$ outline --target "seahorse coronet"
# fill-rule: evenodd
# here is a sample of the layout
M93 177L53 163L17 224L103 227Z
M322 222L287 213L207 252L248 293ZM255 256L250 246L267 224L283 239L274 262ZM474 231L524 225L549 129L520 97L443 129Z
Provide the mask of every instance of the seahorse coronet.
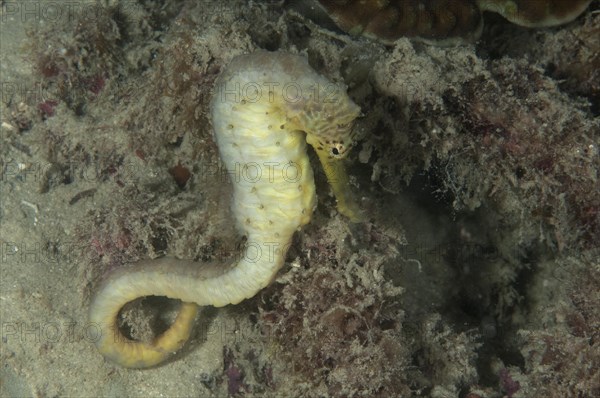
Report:
M341 86L337 86L313 70L302 56L285 53L259 51L235 57L223 71L217 80L210 108L214 133L222 161L228 170L245 170L248 174L243 178L232 179L233 191L232 209L239 231L247 237L246 246L238 261L230 264L211 263L205 264L168 257L140 262L130 267L123 267L110 275L102 282L92 300L89 312L90 323L99 328L96 346L102 355L121 366L143 368L158 365L183 346L189 337L199 306L211 305L217 307L237 303L254 295L270 283L285 261L285 256L294 232L310 221L316 202L313 174L306 148L306 142L314 147L338 201L338 210L355 221L361 217L358 208L352 201L347 176L338 159L346 156L354 138L353 123L360 111ZM176 319L168 330L150 342L136 341L127 338L120 332L117 321L120 311L124 305L138 298L152 295L169 297L183 302Z

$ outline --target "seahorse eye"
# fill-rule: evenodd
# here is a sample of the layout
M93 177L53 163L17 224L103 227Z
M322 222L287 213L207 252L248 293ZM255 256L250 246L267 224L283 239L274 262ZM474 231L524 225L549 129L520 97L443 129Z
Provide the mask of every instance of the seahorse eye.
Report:
M336 142L331 148L330 153L332 157L336 158L340 158L345 157L346 152L345 150L346 148L344 144L340 142Z

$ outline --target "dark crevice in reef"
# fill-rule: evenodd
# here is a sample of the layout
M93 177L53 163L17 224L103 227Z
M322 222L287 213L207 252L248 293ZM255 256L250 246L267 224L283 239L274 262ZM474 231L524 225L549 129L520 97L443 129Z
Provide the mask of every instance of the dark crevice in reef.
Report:
M499 15L491 13L486 13L484 28L481 36L477 43L476 50L476 54L482 58L492 60L499 60L506 55L507 38L518 38L522 39L525 36L536 33L529 29L511 23Z
M446 311L454 313L457 321L478 329L481 346L478 351L478 371L482 385L497 385L498 381L497 371L490 368L494 358L499 358L505 366L517 366L524 369L524 360L517 344L517 332L523 325L513 322L513 314L526 312L528 307L527 294L535 275L535 265L538 255L535 250L529 249L517 250L512 259L508 259L504 249L495 245L487 236L482 241L475 243L464 242L448 252L447 261L456 271L456 293L447 303ZM472 213L457 213L453 242L461 240L462 224L479 225L482 230L493 227L485 215L491 209L480 209ZM500 272L500 268L513 271L514 276L512 280L502 280L494 275ZM512 291L520 298L506 304L506 296Z
M536 262L545 252L543 248L533 247L519 248L508 254L505 249L495 244L493 234L485 232L496 227L490 214L494 209L481 208L471 212L467 211L457 212L452 208L452 195L442 194L435 176L425 173L418 173L403 193L427 212L433 220L446 221L448 225L439 225L439 229L446 229L446 235L436 251L441 256L444 266L431 268L439 275L426 275L423 271L411 276L409 271L403 271L404 286L405 290L401 298L408 318L405 327L410 328L410 324L417 324L420 318L431 311L438 311L445 320L451 323L456 331L477 331L480 346L477 350L477 368L481 385L498 386L498 371L490 368L496 357L506 366L516 366L523 369L526 363L519 350L516 333L523 325L513 323L513 314L528 312L527 292L536 274ZM511 280L503 280L495 275L501 267L515 275ZM514 291L519 298L507 304L506 295ZM432 297L428 285L433 283L435 292L441 292L439 298ZM410 233L406 232L410 243L418 246L420 242L410 242ZM418 352L413 359L418 362ZM422 308L425 304L434 308Z

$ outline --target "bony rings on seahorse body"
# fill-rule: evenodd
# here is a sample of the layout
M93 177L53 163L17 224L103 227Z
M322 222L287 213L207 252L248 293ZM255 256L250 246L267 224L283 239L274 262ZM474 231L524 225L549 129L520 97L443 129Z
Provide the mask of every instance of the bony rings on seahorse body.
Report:
M351 199L347 176L337 160L345 157L354 140L353 124L360 111L344 91L311 69L303 57L291 54L261 51L234 58L219 77L210 107L215 137L223 163L230 171L241 165L262 168L260 178L254 173L252 178L240 178L233 181L233 211L238 228L247 238L246 251L237 262L230 264L206 264L171 258L142 261L133 266L120 268L103 281L92 300L89 312L90 322L100 327L101 334L95 344L102 355L121 366L139 368L151 367L162 362L181 347L189 337L199 306L211 305L217 307L237 303L252 296L269 284L284 263L287 248L295 231L310 221L316 201L314 181L306 149L306 142L314 148L323 166L338 202L338 210L352 220L359 220L358 208ZM152 295L169 297L183 301L176 319L168 330L150 342L134 341L123 336L117 325L118 312L127 303L141 297ZM265 249L260 257L249 251L256 249L256 244ZM288 174L293 165L294 173Z

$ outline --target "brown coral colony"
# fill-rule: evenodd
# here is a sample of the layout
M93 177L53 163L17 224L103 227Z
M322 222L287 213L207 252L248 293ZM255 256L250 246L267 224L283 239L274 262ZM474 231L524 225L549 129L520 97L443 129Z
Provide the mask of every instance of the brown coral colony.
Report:
M340 1L321 0L320 2L340 28L353 35L364 35L368 37L380 39L385 42L390 42L402 37L420 37L428 39L441 39L449 37L461 37L466 38L478 31L481 23L480 11L472 1L425 0L359 1L354 0Z
M319 2L341 29L353 35L362 35L390 43L401 37L417 37L428 40L440 40L456 38L468 40L476 39L480 35L482 26L482 10L499 13L513 23L530 27L545 27L566 23L576 18L587 8L591 0L562 1L556 0L463 0L456 1L442 0L389 0L385 1L373 0L319 0Z

